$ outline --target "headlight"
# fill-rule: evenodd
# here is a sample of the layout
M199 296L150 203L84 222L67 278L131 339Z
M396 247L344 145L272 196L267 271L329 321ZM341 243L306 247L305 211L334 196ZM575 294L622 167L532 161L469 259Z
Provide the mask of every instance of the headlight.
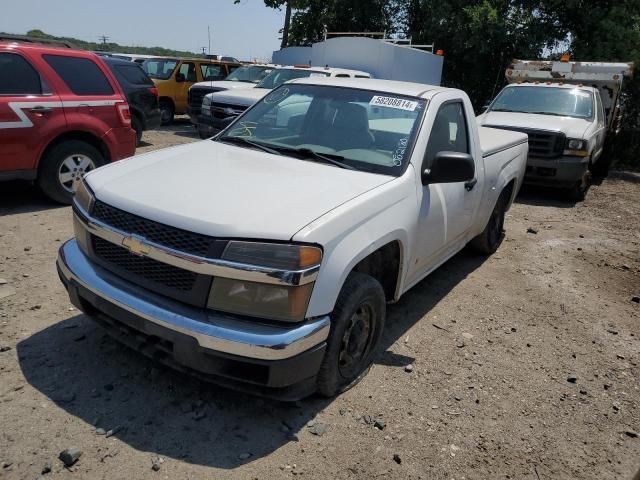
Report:
M211 104L211 97L210 99L209 95L205 95L203 99L202 104L203 108L205 106L209 107Z
M567 142L567 148L571 150L579 150L584 148L584 144L585 144L584 140L578 139L568 139Z
M230 241L222 256L224 260L285 270L297 270L313 266L320 263L322 256L322 252L318 247L286 244L248 242L238 241Z
M313 282L297 286L275 284L216 277L213 281L208 301L208 307L216 310L268 319L286 321L303 321L313 288ZM310 246L233 241L228 244L222 257L224 260L289 272L303 271L320 265L322 257L321 248Z
M76 190L74 199L77 204L83 209L87 212L89 212L94 200L94 196L87 184L85 180L83 179L78 186Z
M587 141L580 139L570 139L572 138L566 140L565 147L563 154L569 156L588 157L589 153L587 149Z

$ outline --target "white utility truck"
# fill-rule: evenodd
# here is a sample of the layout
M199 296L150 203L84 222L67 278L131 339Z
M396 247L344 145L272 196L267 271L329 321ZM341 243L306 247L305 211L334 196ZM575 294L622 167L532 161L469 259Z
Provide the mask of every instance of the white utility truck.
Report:
M362 78L370 78L370 74L362 71L339 68L323 67L313 67L306 65L297 65L280 67L271 71L267 76L251 89L243 89L239 91L223 91L205 95L201 105L201 115L198 116L197 127L200 137L204 139L209 137L223 129L228 125L240 114L272 90L285 82L298 78L313 77Z
M504 218L523 180L527 148L526 134L478 127L468 95L459 90L397 81L310 77L289 82L270 92L213 139L144 154L91 171L79 187L73 206L75 238L62 245L56 265L73 304L100 323L117 339L164 364L228 386L293 401L315 392L330 396L346 389L364 375L377 352L385 320L386 303L392 302L469 243L484 254L492 254L502 242ZM293 102L307 107L284 124L277 123L278 110Z
M478 118L480 125L524 132L529 135L529 154L525 182L545 186L565 188L573 200L583 200L592 174L599 176L606 175L611 159L606 153L606 145L615 135L619 129L620 113L620 94L624 78L632 75L633 64L619 63L575 62L564 56L561 61L534 61L514 60L505 72L509 85L505 87Z

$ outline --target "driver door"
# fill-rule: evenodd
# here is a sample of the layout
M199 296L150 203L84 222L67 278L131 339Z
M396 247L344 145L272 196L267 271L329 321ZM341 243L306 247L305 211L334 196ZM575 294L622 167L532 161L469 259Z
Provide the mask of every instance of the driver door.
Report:
M175 103L176 103L176 113L186 112L188 92L190 87L197 81L195 64L191 62L183 62L180 66L176 75L181 75L184 79L184 81L177 83Z
M466 240L467 233L472 226L474 213L480 198L480 188L476 188L476 180L469 182L444 183L424 185L420 183L418 195L420 206L416 229L415 247L415 258L411 261L414 268L413 278L417 281L426 273L437 267L453 253L463 247ZM468 153L477 158L476 145L471 141L468 114L462 99L458 98L447 100L444 94L438 102L434 99L430 108L437 113L427 119L427 123L431 120L430 133L425 152L421 172L429 168L438 152L444 151ZM479 173L476 164L476 176Z

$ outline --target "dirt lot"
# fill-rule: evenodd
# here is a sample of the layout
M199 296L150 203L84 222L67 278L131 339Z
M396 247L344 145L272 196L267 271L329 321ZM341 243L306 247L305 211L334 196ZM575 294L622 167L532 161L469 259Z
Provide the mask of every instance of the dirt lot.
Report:
M463 251L390 308L382 353L363 382L334 400L312 398L296 404L283 404L228 391L175 374L118 345L71 305L53 267L58 246L72 235L70 210L49 203L27 183L0 184L0 278L0 398L0 479L37 479L47 464L52 470L42 478L123 479L178 479L223 478L250 479L308 478L517 479L630 479L640 466L640 305L631 299L640 293L640 183L616 177L592 188L584 204L570 205L547 191L524 191L508 215L506 240L494 256L486 260ZM196 137L187 122L162 131L147 133L140 152L191 141ZM84 452L70 473L57 458L59 451L75 446Z

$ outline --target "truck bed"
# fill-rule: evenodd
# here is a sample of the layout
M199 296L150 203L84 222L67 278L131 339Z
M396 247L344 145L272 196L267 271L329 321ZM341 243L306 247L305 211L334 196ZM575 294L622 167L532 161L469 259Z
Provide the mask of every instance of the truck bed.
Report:
M511 147L522 143L528 140L527 134L514 131L488 127L479 126L478 129L483 158L489 156Z

